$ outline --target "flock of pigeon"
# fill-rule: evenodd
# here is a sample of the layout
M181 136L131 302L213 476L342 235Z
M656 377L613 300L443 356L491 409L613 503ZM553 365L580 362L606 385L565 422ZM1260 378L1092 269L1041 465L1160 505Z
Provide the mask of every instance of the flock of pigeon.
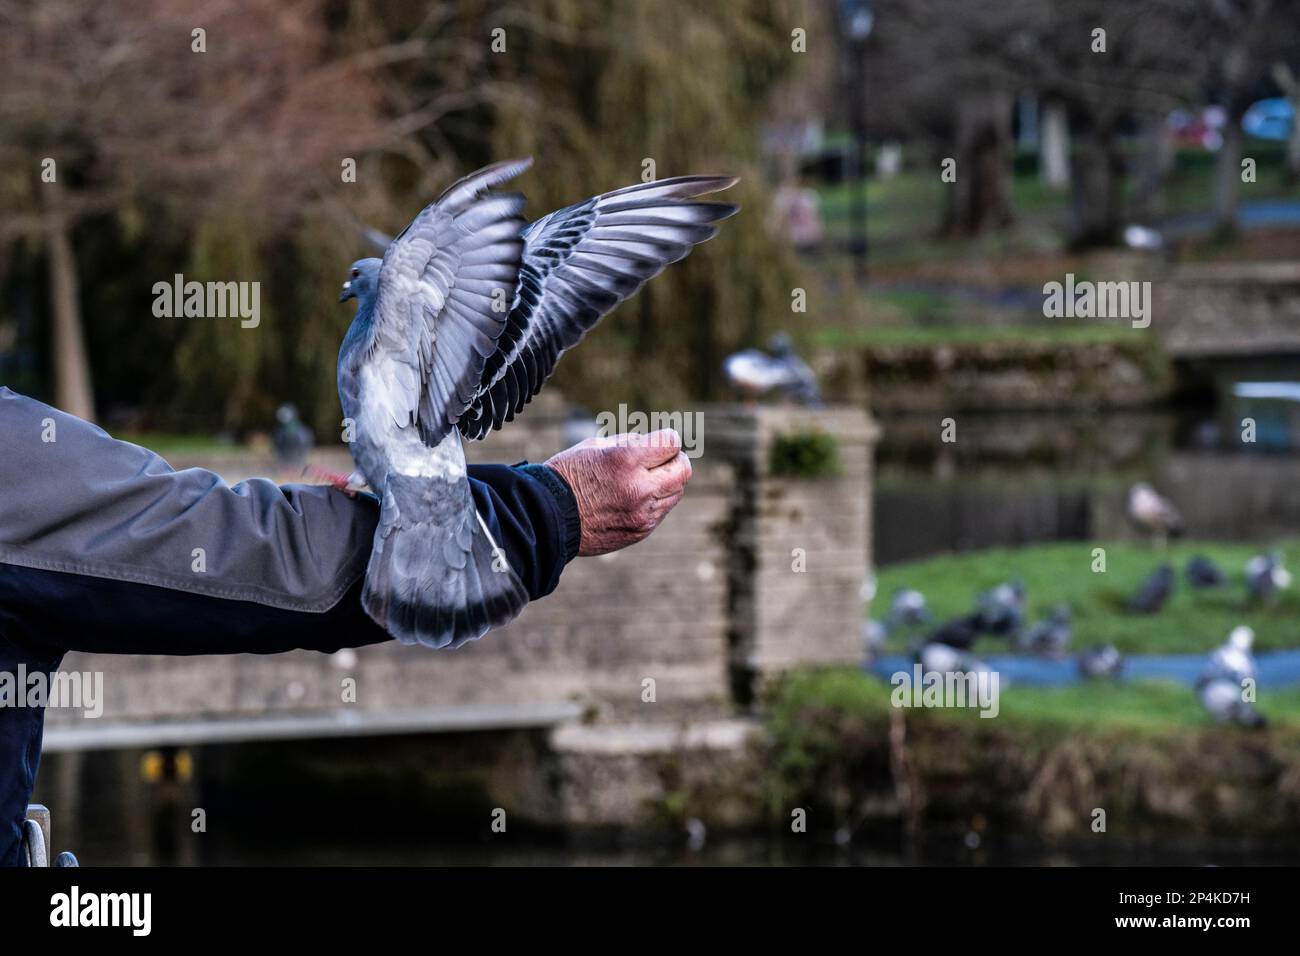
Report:
M1026 624L1026 587L1018 578L976 595L974 610L932 625L926 598L919 590L904 588L894 592L886 618L866 621L864 637L869 653L878 653L891 635L902 634L909 637L913 655L923 672L966 673L990 669L970 652L981 635L1004 639L1019 652L1055 661L1067 658L1072 637L1071 608L1058 604L1045 618ZM1252 695L1243 694L1244 682L1256 679L1256 664L1251 652L1255 633L1247 626L1238 626L1209 658L1195 686L1202 705L1217 722L1261 727L1265 721L1255 708ZM1253 556L1245 566L1246 586L1252 603L1266 602L1292 583L1279 552ZM1136 485L1130 495L1130 518L1151 531L1154 523L1141 519L1159 515L1157 534L1177 533L1181 524L1171 506L1146 485ZM1141 614L1159 614L1173 593L1176 577L1173 566L1165 562L1152 573L1127 602L1128 611ZM1112 644L1087 647L1076 658L1079 674L1087 680L1116 678L1124 668L1124 657ZM1187 561L1182 576L1194 591L1227 587L1228 577L1212 559L1198 554Z
M1019 578L977 594L975 610L946 620L931 628L931 616L925 596L919 590L904 588L894 592L888 614L883 620L871 619L866 626L866 641L869 651L878 652L891 635L902 633L912 638L913 655L924 671L979 671L987 667L969 653L981 635L1006 639L1011 647L1023 652L1050 659L1063 659L1067 654L1072 636L1071 614L1068 606L1058 605L1044 619L1025 626L1026 587ZM1122 658L1113 647L1095 647L1078 656L1080 671L1085 677L1098 678L1117 675L1122 668Z

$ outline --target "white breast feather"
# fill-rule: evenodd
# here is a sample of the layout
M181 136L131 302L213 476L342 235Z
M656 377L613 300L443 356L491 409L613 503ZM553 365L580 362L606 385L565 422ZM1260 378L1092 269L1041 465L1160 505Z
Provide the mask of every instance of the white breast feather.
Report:
M408 414L386 384L396 377L392 361L381 358L363 366L359 376L359 400L358 441L366 442L370 447L381 451L388 469L407 476L433 478L453 483L465 477L466 467L459 432L453 428L437 447L431 448L424 444L415 425L407 424ZM371 487L382 487L383 476L366 474Z

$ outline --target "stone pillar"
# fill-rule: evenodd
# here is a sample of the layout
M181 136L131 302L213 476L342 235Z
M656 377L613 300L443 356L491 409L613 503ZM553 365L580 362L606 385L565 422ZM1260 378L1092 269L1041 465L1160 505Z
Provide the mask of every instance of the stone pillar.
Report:
M862 587L871 567L871 517L873 450L879 430L862 409L844 407L817 409L759 406L710 408L705 414L704 456L725 458L736 470L737 486L731 526L731 658L735 695L744 704L758 685L792 668L810 665L855 665L862 660L861 630L864 613ZM779 444L789 449L793 443L834 449L835 466L831 474L781 474L774 472L774 448Z

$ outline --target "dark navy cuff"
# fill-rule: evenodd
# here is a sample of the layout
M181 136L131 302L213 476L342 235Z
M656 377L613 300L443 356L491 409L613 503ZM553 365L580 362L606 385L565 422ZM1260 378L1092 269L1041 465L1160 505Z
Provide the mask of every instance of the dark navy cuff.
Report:
M515 468L538 480L553 496L559 509L563 528L565 564L578 556L581 536L580 515L576 497L565 479L554 469L542 464L519 463Z

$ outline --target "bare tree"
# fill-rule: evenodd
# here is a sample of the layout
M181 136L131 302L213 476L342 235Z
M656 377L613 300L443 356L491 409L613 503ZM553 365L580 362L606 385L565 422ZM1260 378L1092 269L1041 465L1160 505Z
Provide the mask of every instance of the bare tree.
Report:
M1073 142L1070 163L1071 196L1068 237L1074 247L1116 243L1125 218L1135 210L1125 207L1124 180L1129 168L1122 134L1127 127L1145 130L1152 163L1145 168L1142 204L1151 202L1164 168L1160 135L1169 111L1195 97L1197 60L1190 29L1196 0L1152 0L1138 5L1107 0L1077 0L1071 3L1032 4L1020 12L1015 42L1007 46L1004 64L1047 101L1064 105Z
M954 0L880 0L872 49L869 108L875 128L883 132L903 128L928 138L938 155L956 158L957 180L947 192L946 226L949 232L970 233L1011 220L1011 114L1015 94L1030 92L1048 105L1053 124L1065 116L1072 141L1069 177L1071 191L1069 238L1075 246L1115 242L1125 214L1123 179L1127 167L1120 132L1130 124L1152 126L1195 95L1200 64L1191 29L1197 0L1148 0L1140 4L1115 0L1009 0L992 5Z
M1028 0L1012 0L997 4L972 4L954 0L884 0L876 5L876 25L868 55L868 125L877 135L922 137L929 141L935 159L955 159L955 177L946 193L943 229L948 234L973 234L1012 220L1011 179L1014 148L1011 123L1014 98L1020 82L1002 61L1000 50L1014 39L1017 21Z
M1197 44L1203 59L1203 81L1213 97L1224 107L1226 114L1223 139L1216 161L1214 211L1215 233L1221 237L1230 237L1238 230L1237 213L1240 193L1244 137L1242 120L1248 107L1256 99L1276 66L1294 60L1300 40L1300 20L1292 5L1279 0L1207 0L1199 8Z
M218 204L244 203L268 223L292 213L299 198L350 145L370 136L371 94L349 63L326 62L328 37L319 0L282 3L275 0L199 0L84 3L50 0L36 6L14 1L0 6L0 158L6 168L29 171L0 183L0 240L28 237L44 244L50 282L56 402L64 409L90 419L95 412L82 315L75 233L87 216L138 208L184 208L193 217Z

